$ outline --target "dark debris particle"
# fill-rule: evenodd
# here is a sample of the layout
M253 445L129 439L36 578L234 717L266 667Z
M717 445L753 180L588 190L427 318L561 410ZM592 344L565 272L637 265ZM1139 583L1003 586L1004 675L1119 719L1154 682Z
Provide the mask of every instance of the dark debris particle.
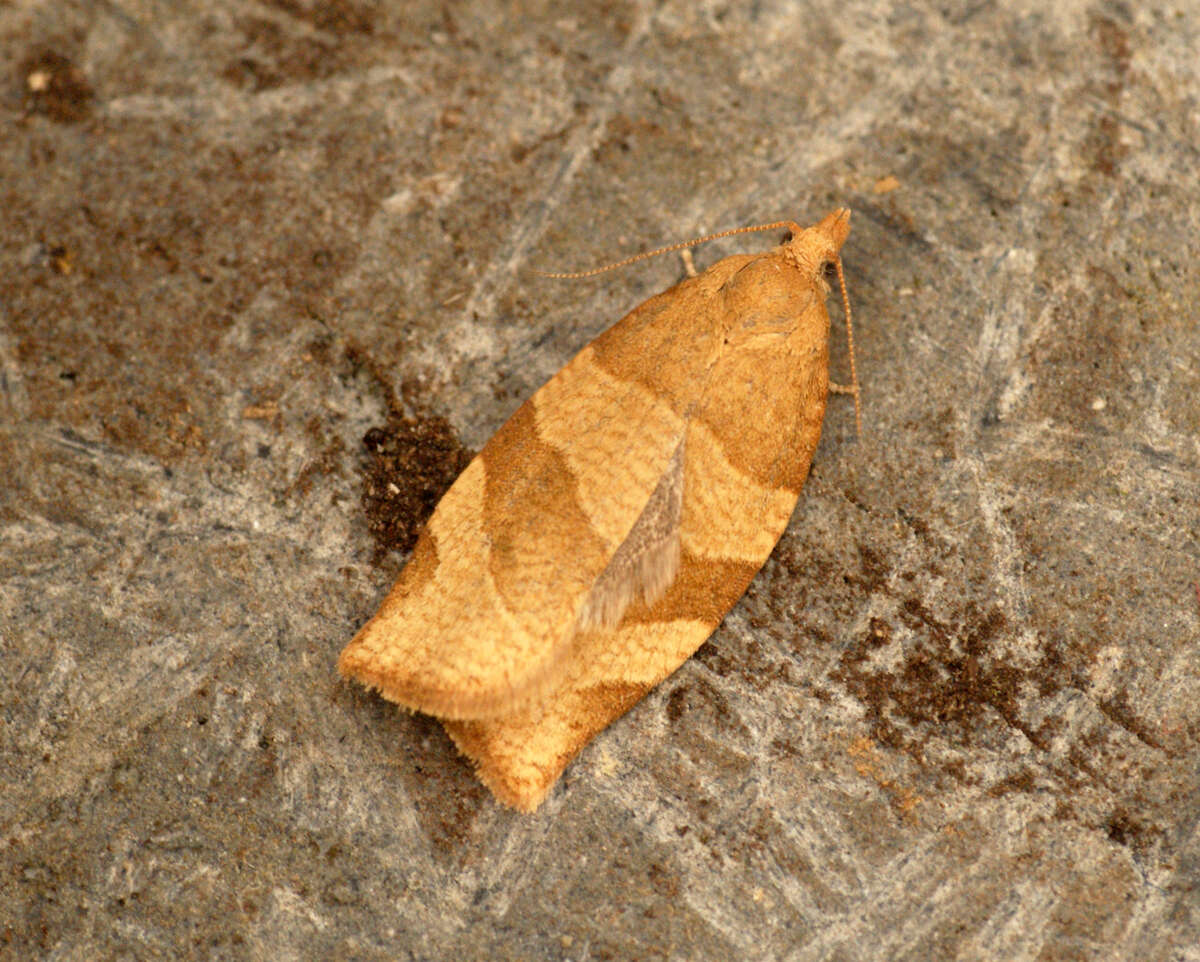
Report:
M1027 674L990 656L993 640L1006 631L1007 621L999 610L980 612L970 605L962 612L960 625L941 623L919 601L911 600L902 605L898 619L914 630L915 640L906 646L899 666L875 667L875 651L892 643L890 624L882 619L873 619L866 636L844 653L831 676L865 704L875 738L886 744L920 753L912 737L902 733L907 729L953 731L959 739L968 740L974 727L990 717L1000 716L1007 724L1021 726L1019 693Z
M27 109L32 113L41 114L58 123L75 123L86 119L91 112L94 93L84 74L66 56L51 50L37 49L21 63L18 69L20 80L25 93Z
M461 445L445 419L432 415L410 417L393 414L383 426L371 428L363 437L363 443L371 457L363 475L362 502L375 547L373 563L377 564L391 551L406 553L412 550L420 530L445 492L471 460L472 453Z
M1110 840L1125 847L1141 850L1146 849L1164 834L1162 829L1158 826L1148 823L1124 806L1120 804L1111 814L1104 826L1107 835Z

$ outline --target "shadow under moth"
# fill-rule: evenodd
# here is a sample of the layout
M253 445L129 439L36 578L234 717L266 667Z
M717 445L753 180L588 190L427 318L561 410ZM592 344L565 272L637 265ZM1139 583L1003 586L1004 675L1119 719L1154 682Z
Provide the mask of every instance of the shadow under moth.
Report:
M404 707L436 716L497 799L526 813L538 807L567 764L589 741L680 666L708 638L762 567L788 524L820 437L829 384L825 267L835 265L851 330L839 252L848 235L850 211L840 208L809 229L788 222L792 239L765 253L730 256L647 301L587 345L512 415L462 473L437 505L390 594L340 655L339 670Z

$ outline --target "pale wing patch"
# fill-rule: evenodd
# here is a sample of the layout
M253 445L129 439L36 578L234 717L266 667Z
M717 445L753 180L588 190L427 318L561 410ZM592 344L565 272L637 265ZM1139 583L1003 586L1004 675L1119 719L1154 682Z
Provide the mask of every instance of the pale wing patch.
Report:
M381 690L389 698L405 706L448 718L483 719L509 713L524 704L542 700L556 684L563 670L562 640L533 634L503 602L488 565L480 562L480 546L488 543L481 507L486 491L483 459L475 458L454 485L455 497L445 497L429 521L429 536L437 545L437 562L431 576L391 603L391 596L347 648L342 658L343 672Z
M591 589L579 616L580 628L610 628L618 624L630 604L640 597L648 606L661 598L678 574L680 558L680 530L684 484L684 444L681 440L637 521Z
M760 564L770 554L789 520L798 498L798 492L764 486L736 467L728 458L717 436L698 419L692 421L687 440L692 449L686 481L686 497L689 517L683 537L688 551L703 557L735 559Z
M629 532L629 522L645 507L645 499L663 473L666 454L684 431L684 422L667 403L640 385L614 377L595 361L594 349L588 346L568 364L572 377L558 375L537 392L535 413L538 437L558 452L575 477L578 507L587 515L595 533L615 548ZM620 472L620 483L614 483L614 468Z
M711 621L696 619L674 619L641 623L626 623L603 641L590 635L580 653L587 666L572 683L577 688L618 680L629 684L656 685L677 668L711 635L715 627Z
M477 774L500 799L524 811L532 811L541 802L566 765L586 743L627 710L645 691L662 681L702 644L715 627L710 621L674 620L622 626L618 631L586 635L568 676L549 702L483 723L446 720L442 723L460 750L478 763Z

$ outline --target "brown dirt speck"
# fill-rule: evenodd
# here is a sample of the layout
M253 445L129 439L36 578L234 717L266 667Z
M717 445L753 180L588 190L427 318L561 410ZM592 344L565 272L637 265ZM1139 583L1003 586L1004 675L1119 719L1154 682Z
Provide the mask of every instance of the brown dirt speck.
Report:
M1018 696L1026 673L991 656L991 642L1006 629L1007 621L999 610L981 612L968 605L958 626L937 619L917 600L908 600L899 611L897 619L914 633L904 647L899 666L876 667L876 653L893 644L890 626L880 618L873 619L865 636L844 653L832 676L866 704L873 736L880 742L921 756L919 747L910 730L934 728L957 732L959 738L968 739L973 727L996 714L1037 742L1039 735L1020 721Z
M44 48L33 51L18 67L19 78L25 93L27 110L31 113L39 114L59 123L75 123L86 119L91 112L94 93L84 74L69 58L58 52Z
M370 533L375 542L372 563L378 566L389 552L407 553L414 547L420 530L447 489L470 462L475 453L462 446L448 421L429 410L424 386L416 381L404 381L396 393L388 376L367 350L352 342L345 347L346 360L353 370L365 373L383 394L389 412L385 423L368 429L361 440L369 458L361 470L361 497Z
M444 493L471 460L471 453L460 444L447 422L439 416L429 415L412 417L392 415L384 425L371 428L363 437L363 443L371 457L363 475L362 501L371 535L375 541L375 564L389 551L409 552L415 544L419 531Z

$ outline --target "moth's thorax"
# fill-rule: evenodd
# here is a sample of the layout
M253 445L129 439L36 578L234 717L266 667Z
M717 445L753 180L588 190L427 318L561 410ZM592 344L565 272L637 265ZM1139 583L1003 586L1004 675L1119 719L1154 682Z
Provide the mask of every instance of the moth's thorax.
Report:
M812 310L818 300L823 301L828 289L820 269L806 266L797 260L789 246L785 245L750 260L727 281L722 292L724 303L720 318L730 326L724 333L727 341L735 343L764 334L786 334L799 336L803 339L827 337L828 323L826 312Z

